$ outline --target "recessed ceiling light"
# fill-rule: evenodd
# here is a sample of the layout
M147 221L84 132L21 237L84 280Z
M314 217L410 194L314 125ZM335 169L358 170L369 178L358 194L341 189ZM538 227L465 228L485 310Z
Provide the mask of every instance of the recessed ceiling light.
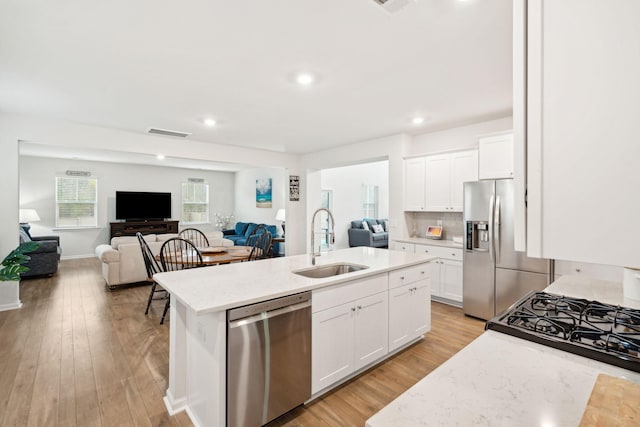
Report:
M304 85L309 85L314 82L315 79L313 75L309 73L302 73L297 75L296 80L299 84Z
M204 119L203 123L207 126L211 127L216 125L216 120L215 120L211 118L207 118L205 119Z
M162 154L158 154L157 157L157 159L161 160L165 159L165 156Z
M415 117L412 119L412 123L416 125L422 124L423 123L425 119L422 117Z

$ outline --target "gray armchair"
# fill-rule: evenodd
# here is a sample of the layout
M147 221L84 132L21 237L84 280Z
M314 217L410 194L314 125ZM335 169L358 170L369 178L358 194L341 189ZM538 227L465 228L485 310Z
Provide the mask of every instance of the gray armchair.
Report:
M21 274L21 278L26 278L45 275L50 276L57 272L61 251L58 235L33 237L29 235L28 230L21 226L20 238L21 242L29 240L39 242L40 246L34 251L25 254L32 258L23 265L29 268L29 270Z
M367 229L365 229L361 220L351 221L351 227L348 229L349 247L364 246L386 248L388 247L388 232L385 228L386 220L382 220L369 219L367 222ZM373 225L379 225L383 228L383 232L373 232Z

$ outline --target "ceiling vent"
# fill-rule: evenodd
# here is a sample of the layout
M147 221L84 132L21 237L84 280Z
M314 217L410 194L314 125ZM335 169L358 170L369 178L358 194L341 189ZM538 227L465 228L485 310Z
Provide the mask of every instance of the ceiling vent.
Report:
M396 12L411 3L416 1L414 0L372 0L379 5L388 12L392 13Z
M167 136L177 137L181 138L185 138L191 135L191 133L170 130L157 128L149 128L148 127L147 132L151 134L157 134Z

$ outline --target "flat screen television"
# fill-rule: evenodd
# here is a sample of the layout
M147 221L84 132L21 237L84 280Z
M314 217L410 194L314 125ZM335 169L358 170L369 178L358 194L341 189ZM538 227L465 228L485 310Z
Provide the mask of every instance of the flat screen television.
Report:
M171 193L151 192L116 191L116 219L121 220L162 220L171 218Z

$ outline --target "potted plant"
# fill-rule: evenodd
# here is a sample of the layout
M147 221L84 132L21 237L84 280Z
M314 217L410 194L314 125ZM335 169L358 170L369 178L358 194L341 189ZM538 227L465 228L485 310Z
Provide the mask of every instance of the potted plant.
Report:
M2 268L0 268L0 281L20 281L20 273L24 272L30 269L22 264L30 260L30 256L25 254L35 250L40 246L40 242L30 241L22 243L5 257L1 264Z

